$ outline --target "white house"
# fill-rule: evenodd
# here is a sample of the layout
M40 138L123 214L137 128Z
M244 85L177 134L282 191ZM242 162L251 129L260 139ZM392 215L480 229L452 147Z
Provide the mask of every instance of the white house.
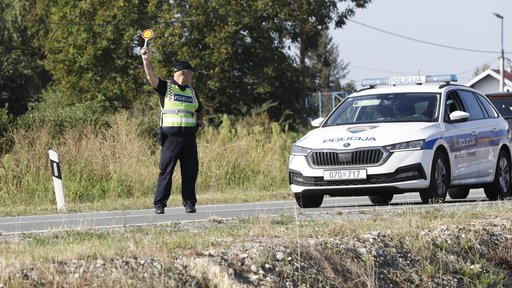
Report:
M488 69L471 80L465 85L480 91L485 94L490 93L500 92L500 70L496 69ZM512 91L512 75L509 71L505 70L504 73L505 91Z

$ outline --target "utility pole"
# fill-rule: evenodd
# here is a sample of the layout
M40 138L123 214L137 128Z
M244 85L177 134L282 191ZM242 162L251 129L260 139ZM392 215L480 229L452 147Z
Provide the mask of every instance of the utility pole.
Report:
M500 91L505 91L504 86L504 64L505 60L504 55L503 34L503 21L504 17L501 15L497 13L493 13L494 17L495 16L501 20L501 48L500 75Z

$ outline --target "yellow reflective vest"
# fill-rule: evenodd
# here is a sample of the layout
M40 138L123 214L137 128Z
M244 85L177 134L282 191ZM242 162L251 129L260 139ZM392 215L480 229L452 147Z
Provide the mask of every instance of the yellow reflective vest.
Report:
M196 119L194 114L197 109L199 104L195 95L194 90L191 85L188 85L184 92L172 80L168 80L168 87L161 111L161 127L196 127Z

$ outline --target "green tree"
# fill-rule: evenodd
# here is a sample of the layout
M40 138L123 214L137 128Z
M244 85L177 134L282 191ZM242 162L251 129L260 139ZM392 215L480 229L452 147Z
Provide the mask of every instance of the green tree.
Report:
M308 68L310 69L307 82L309 87L316 88L317 91L328 92L341 90L342 86L341 81L346 78L348 64L345 64L344 61L339 59L339 47L334 43L332 38L328 32L323 32L316 49L309 51L306 58Z
M49 1L41 0L36 0L36 5L31 17L31 29L38 35L37 44L46 52L45 66L52 73L55 87L63 97L62 104L75 104L97 99L105 99L111 103L125 107L129 106L140 97L143 92L145 78L141 69L140 58L136 52L141 30L147 25L146 14L147 1L141 0L86 0L82 1L62 0Z
M356 8L364 8L372 0L298 0L266 0L244 1L214 0L151 0L85 0L81 1L63 0L46 1L34 0L35 4L29 21L31 30L37 37L35 44L44 51L44 66L50 71L54 81L52 87L63 105L83 103L96 99L104 99L128 108L134 102L143 100L148 91L138 50L143 41L140 36L141 29L152 28L155 32L155 38L150 41L153 60L158 76L168 79L172 77L172 67L175 60L187 59L203 71L196 80L201 98L211 115L221 115L225 113L237 116L264 110L274 119L285 122L300 118L303 113L305 91L313 91L315 83L307 81L306 52L317 50L320 37L334 21L335 27L342 27L346 18L353 16ZM292 51L298 47L300 52L298 59Z
M342 91L344 91L348 94L346 95L353 93L357 91L356 82L355 84L354 80L350 80L352 81L347 82L340 87L341 92Z
M179 59L188 59L208 73L196 79L206 91L203 100L214 113L226 113L238 115L250 112L252 107L269 107L269 113L273 118L282 120L290 115L304 115L305 92L315 89L307 86L308 70L306 63L306 52L317 49L320 37L329 27L330 23L335 22L336 27L342 27L346 18L353 16L356 8L365 8L369 0L353 0L343 10L337 7L346 1L324 0L311 1L281 0L237 1L219 0L215 1L199 0L179 0L170 2L161 0L150 3L150 12L153 19L159 19L154 22L156 33L163 36L156 35L155 44L157 72L161 75L165 72L170 75L169 64ZM300 46L299 66L291 53L296 45Z
M298 75L291 56L285 49L285 38L279 35L276 11L270 6L266 6L270 1L225 1L190 0L186 1L173 1L171 5L168 1L153 2L149 9L158 21L154 24L155 32L154 49L157 74L170 76L172 72L172 63L185 58L204 71L196 80L203 101L210 111L215 114L246 115L256 108L267 106L272 117L280 120L285 110L298 105L293 95L297 93L296 84ZM270 101L276 105L265 105Z
M308 92L312 92L312 87L307 87L307 78L308 74L306 62L306 58L309 51L316 49L323 31L327 31L330 24L334 23L334 28L340 28L345 25L347 19L354 16L356 9L364 9L372 0L282 0L280 9L283 21L286 25L289 38L291 41L299 46L300 84L300 107L301 115L305 116L305 99Z
M18 116L26 112L28 108L29 103L37 100L42 89L49 81L49 77L41 63L42 57L42 53L32 45L32 36L29 32L25 24L25 20L32 6L33 1L21 0L8 1L0 0L0 109L3 109L3 119L11 119L10 115Z
M307 53L306 62L308 75L306 79L306 87L310 87L312 92L308 92L308 99L309 107L307 107L309 118L317 116L314 111L318 111L318 92L321 92L321 99L324 112L328 112L335 105L341 101L340 98L333 98L331 92L338 91L343 91L348 94L352 93L355 89L355 83L349 82L343 85L341 81L345 78L348 72L347 68L348 64L344 64L343 60L339 60L339 47L333 42L332 38L326 30L321 36L316 49L312 50ZM336 94L340 97L346 96L343 94Z
M482 73L491 68L490 67L488 64L484 64L481 66L476 68L476 69L473 74L473 77L477 77L478 76Z

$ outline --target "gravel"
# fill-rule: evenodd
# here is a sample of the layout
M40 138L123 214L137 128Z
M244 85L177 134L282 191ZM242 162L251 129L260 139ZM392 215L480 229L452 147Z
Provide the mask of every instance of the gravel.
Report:
M363 235L290 239L251 236L240 243L222 245L207 251L188 250L178 255L170 254L160 258L112 257L105 259L82 259L35 264L29 267L10 267L0 272L0 287L209 287L507 287L512 287L512 219L497 218L479 221L466 225L447 225L421 230L418 235L396 235L389 231L373 231ZM214 221L184 224L179 228L198 232L211 226L227 224L221 218ZM330 216L302 214L299 221ZM5 260L0 257L0 268L5 268ZM22 241L22 238L13 237L8 241Z

